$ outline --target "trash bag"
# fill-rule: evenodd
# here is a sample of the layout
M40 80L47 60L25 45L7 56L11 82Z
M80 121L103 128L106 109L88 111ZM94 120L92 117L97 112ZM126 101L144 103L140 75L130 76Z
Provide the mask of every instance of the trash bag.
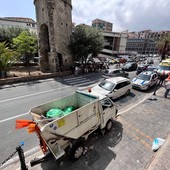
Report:
M66 115L70 113L74 110L75 110L74 106L69 106L63 109L64 113L64 115Z
M50 118L54 118L59 117L57 118L64 116L64 112L60 109L56 108L55 109L51 109L47 112L46 117Z
M165 141L164 139L159 138L155 138L152 144L152 149L154 152L158 150L163 144Z

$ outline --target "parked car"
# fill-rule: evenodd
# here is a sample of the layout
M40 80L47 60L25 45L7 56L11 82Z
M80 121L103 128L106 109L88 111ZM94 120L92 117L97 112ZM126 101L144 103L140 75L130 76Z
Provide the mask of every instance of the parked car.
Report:
M154 64L154 60L152 59L147 59L147 64Z
M132 88L131 81L129 79L122 77L113 77L115 78L111 78L103 80L102 82L92 88L91 89L91 94L94 95L105 95L112 98L113 99L115 99L121 96L125 95L129 95L130 91Z
M119 61L119 63L126 63L128 61L124 58L120 58Z
M147 64L142 64L141 66L140 64L137 68L136 73L137 75L144 71L146 71L149 65Z
M146 70L146 71L150 71L157 72L158 68L157 66L148 66Z
M158 71L157 71L160 75L162 72L166 72L165 73L167 76L170 72L170 61L166 59L167 60L163 60L158 66Z
M125 64L122 68L122 70L124 70L133 71L137 69L137 63L135 62L129 62Z
M156 84L158 77L158 76L155 72L149 71L145 71L141 73L134 78L133 77L132 83L132 87L137 89L144 90L148 90L148 89Z
M118 77L119 76L128 78L129 74L130 73L127 73L124 71L120 69L106 69L103 73L103 77L105 78Z

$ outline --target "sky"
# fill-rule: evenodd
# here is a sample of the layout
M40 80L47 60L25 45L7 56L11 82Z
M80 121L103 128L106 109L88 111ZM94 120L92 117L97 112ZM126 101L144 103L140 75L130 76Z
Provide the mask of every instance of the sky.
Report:
M118 32L127 30L136 32L149 29L153 31L170 30L170 0L72 0L72 4L73 8L72 13L72 20L76 25L84 23L85 24L91 25L93 19L101 19L113 23L113 30ZM36 20L35 12L35 8L32 0L1 0L0 7L0 17L5 17L9 16L18 17L27 17Z

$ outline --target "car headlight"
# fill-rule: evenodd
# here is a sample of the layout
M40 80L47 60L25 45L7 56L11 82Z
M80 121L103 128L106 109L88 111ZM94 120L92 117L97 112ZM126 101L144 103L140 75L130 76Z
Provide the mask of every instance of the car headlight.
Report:
M144 83L146 84L142 84L140 85L147 87L145 86L149 86L149 83Z

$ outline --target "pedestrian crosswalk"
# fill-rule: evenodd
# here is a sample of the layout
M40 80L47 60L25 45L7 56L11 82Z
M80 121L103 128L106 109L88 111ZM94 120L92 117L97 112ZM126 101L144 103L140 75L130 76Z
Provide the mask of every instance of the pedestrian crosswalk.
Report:
M98 84L99 80L90 80L89 78L81 76L77 76L79 77L71 77L63 79L65 82L66 83L72 86L74 86L78 88L78 89L82 89L93 86L97 84Z

